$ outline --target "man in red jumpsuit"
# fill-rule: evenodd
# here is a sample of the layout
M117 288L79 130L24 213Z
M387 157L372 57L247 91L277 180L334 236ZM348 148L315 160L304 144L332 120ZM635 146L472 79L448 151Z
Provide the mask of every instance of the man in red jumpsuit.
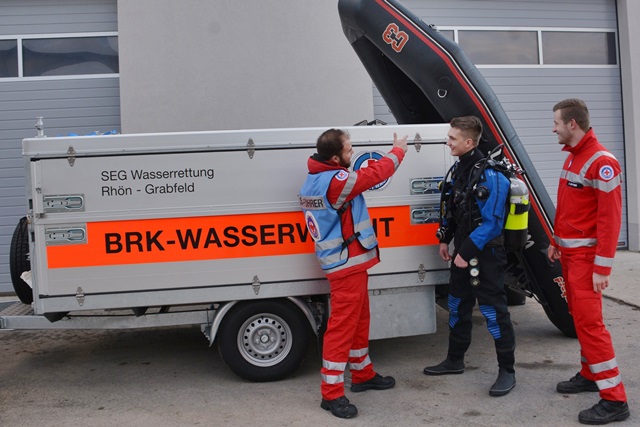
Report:
M581 370L570 380L558 383L557 391L561 393L573 393L599 391L601 399L596 405L579 413L579 421L584 424L597 425L627 419L630 415L624 386L622 382L610 335L603 322L602 309L602 293L608 286L621 225L621 170L618 161L597 139L589 124L589 113L585 103L578 99L566 99L554 105L554 123L553 132L557 134L558 141L569 154L564 164L559 182L554 230L554 240L548 248L548 258L552 261L561 260L569 309L573 317L581 350Z
M315 240L316 254L330 284L330 315L324 335L321 376L322 408L341 418L349 418L357 416L357 408L344 396L344 372L348 362L352 378L351 392L359 392L371 389L381 390L391 388L395 385L395 379L389 376L383 377L375 372L368 353L370 319L367 270L380 262L376 238L362 193L392 176L403 159L407 149L407 135L400 139L394 134L393 148L386 156L356 171L349 171L353 151L349 134L339 129L329 129L319 136L317 143L317 153L308 159L308 177L300 192L300 201L310 233Z

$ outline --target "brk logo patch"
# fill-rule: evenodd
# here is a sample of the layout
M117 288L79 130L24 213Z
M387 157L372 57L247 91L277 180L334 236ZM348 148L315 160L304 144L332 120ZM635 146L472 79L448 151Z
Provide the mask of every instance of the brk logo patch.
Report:
M318 224L315 218L311 212L307 211L305 214L305 220L307 228L314 241L318 241L322 238Z
M336 179L340 181L342 181L346 180L349 176L348 172L343 170L340 170L335 176Z
M368 166L369 162L374 162L379 160L386 155L382 152L374 151L365 151L367 152L358 153L355 157L353 161L353 171L356 171L360 169ZM389 178L368 189L370 191L380 190L387 186L391 179Z
M614 176L614 171L612 167L608 165L607 165L600 167L599 174L600 178L606 181L607 181L611 180Z

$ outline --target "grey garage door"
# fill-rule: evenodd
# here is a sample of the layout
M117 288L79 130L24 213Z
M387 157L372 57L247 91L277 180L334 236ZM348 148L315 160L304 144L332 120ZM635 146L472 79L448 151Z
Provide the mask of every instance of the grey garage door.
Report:
M19 219L26 214L24 168L21 152L21 139L35 136L36 117L44 116L45 134L50 136L65 135L69 133L86 134L96 131L101 132L120 129L119 77L114 67L113 50L117 51L117 0L71 0L59 1L37 0L16 0L0 2L0 293L12 291L9 269L9 257L11 237ZM65 61L64 54L70 43L93 54L80 69ZM104 55L105 50L111 51L110 55ZM61 62L56 62L61 52Z

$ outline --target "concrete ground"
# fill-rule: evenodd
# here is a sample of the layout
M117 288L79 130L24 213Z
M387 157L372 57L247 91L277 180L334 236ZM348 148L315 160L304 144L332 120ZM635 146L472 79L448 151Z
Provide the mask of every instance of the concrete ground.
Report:
M562 335L548 320L539 304L529 298L524 306L510 307L517 337L516 364L517 386L509 395L497 398L489 397L488 390L495 379L497 370L492 340L479 313L474 316L474 341L468 353L465 374L456 376L428 377L422 374L422 367L440 362L445 355L447 342L447 313L439 308L437 319L438 332L430 335L375 341L371 342L370 351L376 370L385 375L394 375L398 383L393 390L345 394L359 409L358 418L341 421L320 408L319 381L320 360L313 345L299 370L287 380L269 383L251 383L238 378L223 363L215 350L208 347L198 328L188 327L122 331L0 331L0 425L6 427L32 426L73 427L100 426L302 426L420 426L424 425L507 426L578 426L577 413L599 401L597 393L562 395L555 391L555 384L574 375L579 368L578 342ZM617 256L611 286L605 293L604 307L605 321L612 335L632 414L631 418L621 425L640 425L640 365L634 362L640 352L640 254L621 250Z

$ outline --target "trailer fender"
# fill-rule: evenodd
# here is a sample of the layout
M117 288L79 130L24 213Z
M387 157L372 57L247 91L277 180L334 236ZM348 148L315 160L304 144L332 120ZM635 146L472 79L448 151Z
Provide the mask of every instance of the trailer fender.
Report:
M210 348L213 344L217 335L218 330L225 316L233 306L234 306L240 301L232 301L223 304L216 310L207 333L205 332L209 339ZM302 312L304 314L316 336L318 336L318 325L310 308L303 299L295 297L287 297L287 299L294 303Z
M219 328L222 321L224 317L232 307L238 303L238 301L232 301L223 304L216 310L210 325L208 332L209 333L205 332L209 339L209 346L211 347L214 342Z
M309 323L317 338L319 334L319 326L310 307L305 301L300 298L292 297L286 297L291 301L303 312L309 322Z

